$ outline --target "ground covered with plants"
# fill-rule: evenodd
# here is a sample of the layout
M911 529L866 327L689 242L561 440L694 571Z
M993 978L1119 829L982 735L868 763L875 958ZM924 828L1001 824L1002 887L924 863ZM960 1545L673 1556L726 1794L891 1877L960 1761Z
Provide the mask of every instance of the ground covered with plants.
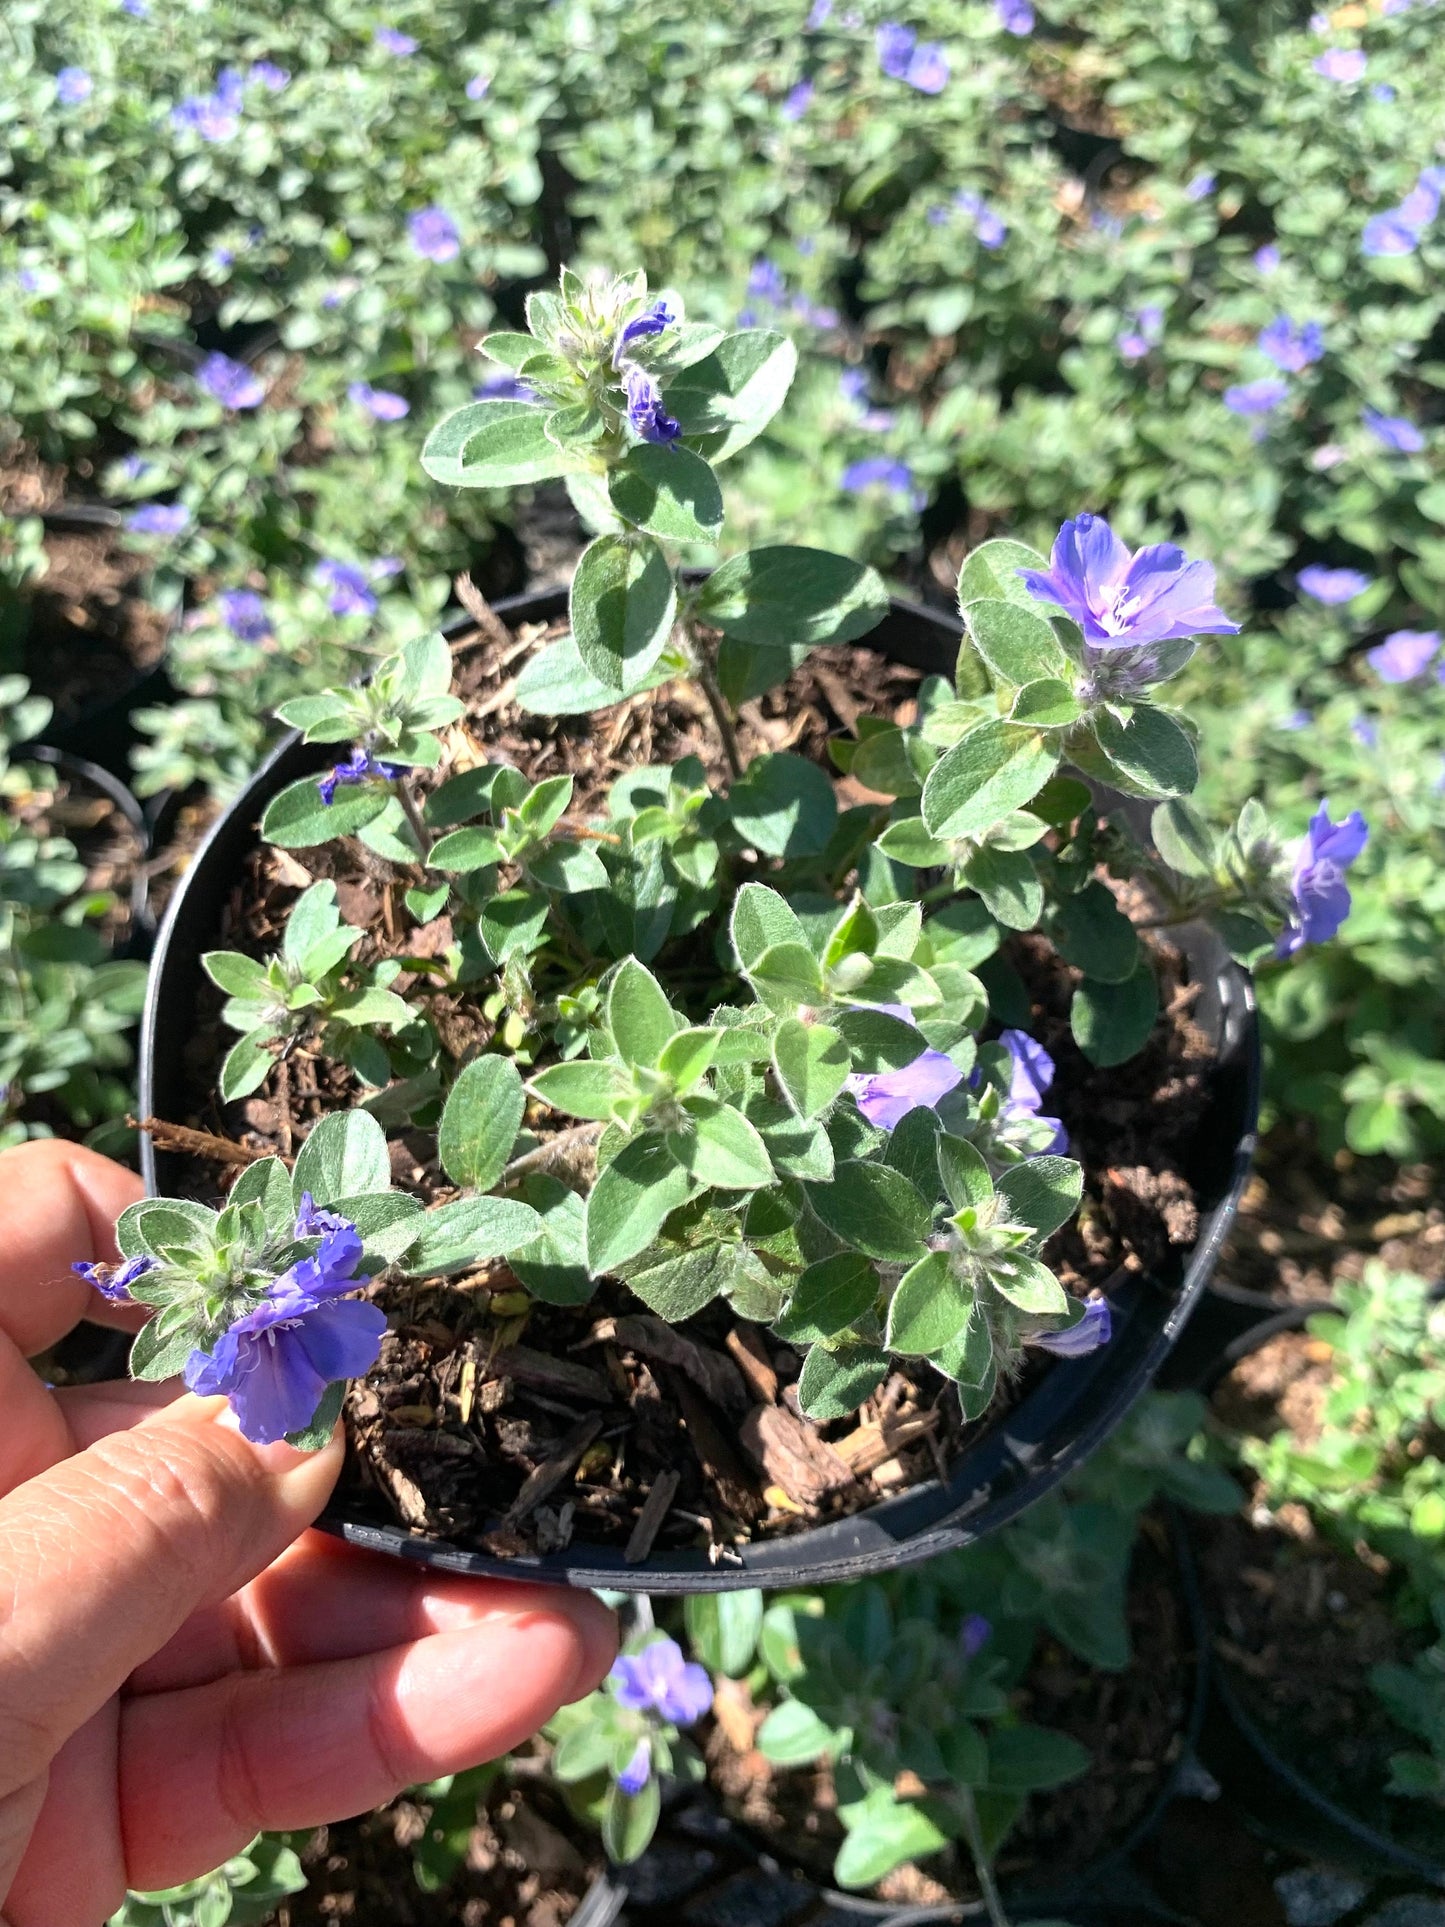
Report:
M1445 1857L1440 1159L1445 1151L1445 623L1445 37L1435 0L1364 0L1320 13L1279 0L971 0L896 10L761 0L702 19L663 0L550 6L11 0L0 49L0 1144L54 1131L134 1154L134 1039L150 935L202 835L290 721L332 749L280 799L216 948L168 1151L191 1200L254 1207L249 1260L283 1274L360 1194L369 1255L431 1278L383 1286L388 1376L351 1393L347 1418L375 1518L533 1549L573 1534L644 1546L798 1531L947 1469L966 1434L1093 1343L1119 1273L1155 1270L1197 1235L1199 1202L1164 1143L1122 1143L1119 1101L1146 1033L1189 1139L1192 991L1122 880L1214 928L1255 969L1264 1039L1263 1141L1218 1279L1247 1310L1295 1320L1223 1375L1199 1356L1073 1484L973 1551L865 1586L643 1610L618 1677L523 1755L310 1841L268 1842L192 1894L129 1903L128 1922L377 1918L563 1923L607 1859L628 1861L657 1824L657 1906L684 1905L658 1868L711 1852L703 1894L757 1875L755 1854L904 1904L976 1895L980 1864L1035 1917L1036 1868L1083 1868L1128 1837L1191 1746L1192 1644L1276 1749L1401 1843ZM1132 1872L1178 1920L1426 1927L1415 1887L1250 1844L1251 1797L1190 1779ZM1029 593L1063 523L1096 516L1127 553L1169 542L1215 571L1198 647L1084 688L1088 603ZM891 591L969 622L957 682L881 663L859 644ZM560 273L637 272L587 377ZM1349 919L1302 915L1285 856L1307 840L1348 876ZM218 1351L241 1299L175 1315L150 1365ZM360 1100L393 1138L390 1164L317 1140L307 1135ZM480 1508L444 1439L463 1401L501 1474ZM572 633L498 621L501 597L567 583ZM649 1512L674 1411L712 1444ZM1143 814L1096 824L1059 762L1132 791ZM972 1255L967 1299L911 1214L926 1207ZM758 567L786 552L840 558L826 580ZM861 1215L825 1198L842 1165L869 1190ZM907 1081L928 1055L953 1064L954 1093ZM1202 1623L1179 1601L1179 1561L1199 1570Z

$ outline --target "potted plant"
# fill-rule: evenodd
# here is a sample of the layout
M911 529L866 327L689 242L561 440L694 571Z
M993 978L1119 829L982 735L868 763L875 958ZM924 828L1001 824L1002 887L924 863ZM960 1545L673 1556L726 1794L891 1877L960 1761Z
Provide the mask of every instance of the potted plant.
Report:
M1335 1306L1298 1308L1263 1320L1216 1364L1213 1398L1215 1429L1249 1490L1233 1515L1195 1525L1203 1589L1216 1657L1210 1716L1202 1742L1205 1761L1246 1799L1261 1825L1286 1844L1369 1870L1404 1870L1445 1884L1440 1826L1445 1784L1445 1479L1435 1445L1445 1405L1445 1313L1430 1282L1372 1261L1360 1283L1340 1285Z
M1098 517L1066 523L1049 562L1015 542L989 543L966 560L957 679L901 677L860 636L941 670L955 630L888 601L871 570L813 549L755 549L696 579L668 553L717 536L723 500L712 468L759 433L785 397L794 351L782 336L689 323L640 278L566 275L528 305L530 331L487 340L520 392L463 409L431 433L422 459L443 483L489 487L561 474L594 534L568 595L514 609L516 636L483 608L473 639L417 638L361 686L296 699L280 712L295 731L219 825L172 905L152 981L141 1101L170 1153L164 1188L121 1221L128 1291L156 1308L133 1368L230 1394L257 1435L322 1436L345 1403L357 1458L333 1520L356 1541L463 1567L675 1591L841 1577L923 1556L1011 1517L1102 1439L1147 1383L1201 1287L1234 1206L1254 1123L1253 1032L1247 980L1228 958L1327 936L1349 905L1340 876L1364 830L1321 811L1297 852L1279 845L1255 805L1222 837L1187 802L1197 771L1188 727L1151 698L1223 617L1206 566L1167 546L1131 555ZM797 704L819 645L854 731L828 744Z

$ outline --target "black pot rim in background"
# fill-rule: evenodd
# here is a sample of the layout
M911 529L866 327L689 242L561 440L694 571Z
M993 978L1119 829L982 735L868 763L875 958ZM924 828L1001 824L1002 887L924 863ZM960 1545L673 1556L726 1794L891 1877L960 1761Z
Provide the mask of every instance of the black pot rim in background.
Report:
M16 759L40 763L74 780L80 780L102 793L124 816L138 839L139 855L129 889L130 935L116 954L128 958L148 958L156 923L150 909L147 861L151 847L150 829L142 806L122 780L108 768L51 742L22 745L15 753Z
M971 1542L1021 1513L1096 1449L1149 1387L1201 1295L1234 1217L1253 1153L1259 1098L1260 1057L1252 984L1208 932L1192 942L1203 988L1198 1021L1214 1028L1221 1048L1212 1076L1211 1111L1199 1133L1213 1199L1174 1293L1135 1277L1115 1296L1112 1344L1080 1360L1055 1360L1047 1376L1012 1412L960 1455L946 1484L928 1481L854 1515L789 1538L754 1541L714 1564L701 1549L664 1553L629 1567L620 1548L581 1545L507 1560L389 1526L348 1519L341 1507L331 1507L318 1523L352 1543L447 1571L653 1593L688 1593L825 1583L892 1569ZM335 760L326 745L305 745L294 731L272 753L210 831L172 897L156 946L141 1037L140 1114L170 1116L183 1091L182 1051L201 982L199 955L214 939L218 913L239 863L254 845L260 810L279 788ZM962 624L922 606L894 599L889 616L862 642L892 659L936 674L951 671ZM567 590L558 588L498 602L497 614L512 622L551 620L566 609ZM170 1162L143 1133L142 1170L150 1194L164 1190Z
M1200 1756L1213 1775L1237 1797L1256 1829L1289 1850L1325 1856L1341 1865L1372 1873L1408 1873L1445 1889L1445 1857L1433 1858L1404 1846L1340 1805L1280 1754L1240 1700L1223 1665L1210 1664L1207 1714L1199 1743ZM1281 1307L1277 1304L1252 1307L1239 1298L1227 1305L1237 1329L1194 1372L1190 1386L1208 1397L1238 1363L1281 1334L1301 1330L1311 1318L1325 1313L1344 1316L1341 1305L1323 1298ZM1200 1595L1208 1653L1214 1653L1215 1625L1201 1586Z

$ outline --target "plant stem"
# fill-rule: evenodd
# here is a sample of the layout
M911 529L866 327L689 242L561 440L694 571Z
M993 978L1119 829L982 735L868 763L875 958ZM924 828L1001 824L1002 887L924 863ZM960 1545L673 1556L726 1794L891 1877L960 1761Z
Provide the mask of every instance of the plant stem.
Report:
M982 1897L986 1907L991 1927L1011 1927L994 1876L992 1865L984 1848L977 1810L972 1788L962 1787L959 1792L966 1841L973 1859Z
M743 776L743 764L734 722L719 685L705 644L689 629L690 653L692 657L694 670L715 721L729 768L734 779Z
M433 842L431 833L425 824L405 778L396 782L394 792L397 796L409 824L418 842L423 862L429 856Z

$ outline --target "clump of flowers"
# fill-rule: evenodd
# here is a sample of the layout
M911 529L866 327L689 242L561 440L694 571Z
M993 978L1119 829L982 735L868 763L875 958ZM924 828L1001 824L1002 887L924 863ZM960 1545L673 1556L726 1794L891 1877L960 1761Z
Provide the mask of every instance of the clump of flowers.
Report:
M609 1859L621 1865L638 1859L652 1838L661 1810L661 1781L669 1776L686 1781L703 1777L702 1759L681 1733L709 1713L714 1697L712 1681L703 1665L687 1659L676 1641L655 1631L630 1641L601 1688L562 1712L546 1730L555 1743L551 1772L573 1794L574 1802L599 1820Z
M444 486L492 488L562 477L596 530L570 585L568 629L520 666L517 702L540 716L603 711L673 678L691 679L715 735L716 759L627 771L585 807L566 773L543 778L477 757L443 637L417 637L358 684L293 699L280 712L327 760L270 799L261 834L288 852L354 839L385 886L398 945L385 964L367 961L324 879L296 899L279 952L206 957L240 1037L222 1074L225 1095L285 1086L299 1050L366 1089L365 1107L332 1112L301 1143L292 1179L275 1160L243 1173L220 1215L152 1202L127 1215L125 1258L155 1258L131 1293L163 1308L140 1352L234 1397L245 1425L286 1426L327 1375L318 1426L363 1349L351 1291L393 1267L423 1278L502 1258L517 1286L488 1301L516 1344L536 1303L581 1309L603 1288L677 1324L716 1304L797 1354L796 1410L820 1424L853 1416L901 1359L939 1376L974 1420L1033 1346L1071 1359L1110 1340L1108 1303L1065 1289L1049 1250L1084 1195L1054 1057L1064 1043L1101 1068L1125 1062L1149 1041L1160 1008L1153 954L1110 884L1127 877L1158 907L1155 926L1207 919L1241 957L1322 940L1344 915L1337 878L1363 841L1363 825L1318 823L1298 859L1252 809L1222 838L1187 803L1198 776L1192 731L1159 697L1205 636L1233 633L1208 564L1167 543L1131 550L1098 515L1067 520L1047 557L1004 539L967 556L958 591L966 632L955 682L925 678L908 725L866 716L832 754L872 800L845 808L823 770L788 750L746 755L738 706L782 682L815 645L864 638L888 607L881 581L865 566L811 547L771 545L734 555L702 580L680 569L691 544L717 540L725 511L715 468L758 437L783 401L797 356L782 333L699 323L642 277L569 272L527 302L527 330L490 335L481 351L525 388L467 404L431 430L421 460ZM1078 974L1069 1014L1045 1042L1029 1023L998 1024L976 966L1033 930ZM437 1165L462 1194L429 1208L393 1190L381 1117L412 1144L434 1135ZM656 1738L642 1725L609 1761L618 1800L650 1798ZM1096 797L1118 792L1156 805L1147 842ZM585 1145L588 1165L565 1184L533 1156L554 1145ZM641 1665L613 1684L613 1707L640 1720ZM449 1015L458 1008L485 1014L458 1056Z

